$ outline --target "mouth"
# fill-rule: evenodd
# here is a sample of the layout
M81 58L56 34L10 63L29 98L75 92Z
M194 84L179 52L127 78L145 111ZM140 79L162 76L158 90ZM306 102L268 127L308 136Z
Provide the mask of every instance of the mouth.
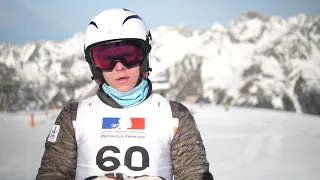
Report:
M126 76L122 76L124 77L120 77L115 80L121 82L125 82L130 78Z

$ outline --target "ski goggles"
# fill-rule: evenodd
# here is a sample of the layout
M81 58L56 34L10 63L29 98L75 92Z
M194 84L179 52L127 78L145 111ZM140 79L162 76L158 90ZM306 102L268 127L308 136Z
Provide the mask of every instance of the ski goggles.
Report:
M128 68L131 68L141 63L143 59L143 49L137 44L133 42L127 41L119 41L121 42L104 43L96 45L91 48L91 55L95 65L101 70L109 71L113 71L112 70L117 62L121 62L122 64Z

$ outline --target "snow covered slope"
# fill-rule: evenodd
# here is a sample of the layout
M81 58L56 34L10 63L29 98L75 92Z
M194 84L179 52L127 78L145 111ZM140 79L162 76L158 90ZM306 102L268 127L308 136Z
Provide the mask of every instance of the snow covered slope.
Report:
M224 180L304 180L316 180L320 179L320 155L319 157L320 146L319 135L320 117L311 115L301 115L290 112L251 108L253 109L232 107L228 112L221 106L205 105L201 108L196 105L188 105L193 112L204 142L211 171L215 179ZM0 113L0 142L1 146L0 153L0 177L4 180L21 179L28 180L35 179L44 149L44 144L56 117L59 111L49 111L49 117L45 116L43 111L35 111L35 128L30 128L29 119L30 112L26 111L17 113Z

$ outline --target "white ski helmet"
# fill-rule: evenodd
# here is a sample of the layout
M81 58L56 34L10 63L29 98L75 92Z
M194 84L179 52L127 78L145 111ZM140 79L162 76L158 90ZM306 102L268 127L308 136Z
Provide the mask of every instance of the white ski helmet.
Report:
M117 8L108 9L101 12L94 17L89 24L86 31L85 36L84 50L85 56L86 61L88 62L93 76L91 78L99 84L104 83L105 81L100 70L96 67L91 54L91 48L99 44L104 43L121 40L136 40L143 50L143 59L140 65L141 76L147 77L152 70L149 66L149 54L152 48L151 43L152 39L150 31L141 17L132 11L127 9Z

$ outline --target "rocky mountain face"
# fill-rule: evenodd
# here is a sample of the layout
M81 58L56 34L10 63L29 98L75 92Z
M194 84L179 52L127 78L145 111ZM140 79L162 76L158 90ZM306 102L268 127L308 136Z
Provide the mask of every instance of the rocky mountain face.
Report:
M150 56L152 69L150 79L154 80L160 77L169 84L169 88L156 90L173 100L185 101L193 97L193 100L219 104L230 103L231 105L259 107L286 110L301 113L320 114L320 16L300 14L286 19L275 16L265 16L256 12L249 11L243 14L239 19L231 21L226 27L216 23L207 29L193 29L184 26L166 27L160 27L152 31L153 41L153 48ZM14 84L14 88L4 91L10 107L20 109L55 105L62 106L71 101L79 100L94 94L97 87L95 83L90 80L91 73L83 56L83 33L79 33L70 39L60 42L45 41L41 42L31 42L23 46L18 46L8 43L0 43L0 89L9 83Z

